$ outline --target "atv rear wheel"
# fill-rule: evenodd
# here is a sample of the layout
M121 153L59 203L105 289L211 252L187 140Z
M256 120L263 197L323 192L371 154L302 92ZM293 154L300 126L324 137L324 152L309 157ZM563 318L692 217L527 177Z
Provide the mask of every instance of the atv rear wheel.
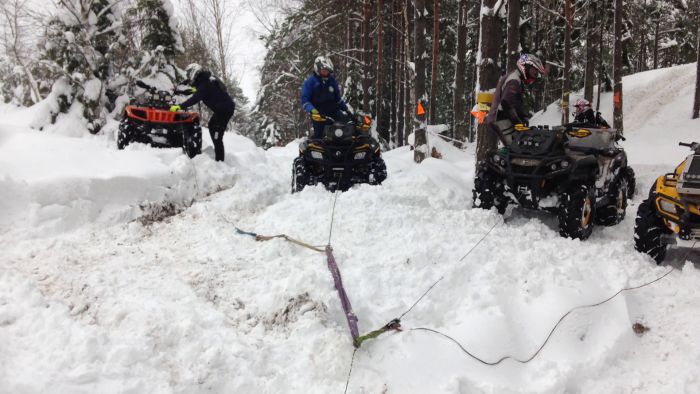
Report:
M654 201L653 197L643 201L638 208L634 231L635 249L640 252L648 254L651 257L659 264L663 261L666 255L667 248L667 244L663 239L663 235L671 233L662 219L658 217L654 209Z
M183 130L183 139L182 141L183 145L183 149L189 158L193 158L197 155L201 153L202 139L201 128L194 126L196 127L188 127Z
M504 214L507 208L508 202L504 194L505 189L503 183L498 179L497 175L493 173L485 163L481 163L478 168L474 183L473 196L473 207L489 210L495 206L497 210L500 214Z
M559 211L559 232L562 237L585 240L591 235L593 229L593 225L595 214L595 198L593 192L593 188L585 185L581 185L572 187L561 195L561 203Z
M379 157L377 157L370 162L369 167L369 176L368 182L372 185L380 185L387 177L387 172L386 165L383 159Z
M611 226L620 223L625 217L629 192L628 181L626 177L622 176L614 182L610 189L608 197L608 204L598 209L596 213L596 223L605 226Z
M303 156L296 157L293 162L292 175L292 187L291 192L293 193L302 191L308 183L308 173Z

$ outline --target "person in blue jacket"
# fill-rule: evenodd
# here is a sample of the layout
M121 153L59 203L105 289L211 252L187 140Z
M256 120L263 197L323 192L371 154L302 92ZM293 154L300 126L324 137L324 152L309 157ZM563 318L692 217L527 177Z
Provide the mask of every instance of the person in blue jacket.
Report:
M229 120L232 118L235 110L235 103L227 91L225 85L208 71L202 68L199 64L193 63L186 68L188 82L192 87L191 92L193 95L187 100L181 104L172 106L170 110L174 112L186 109L195 105L201 101L214 112L208 125L212 141L214 145L216 161L224 161L225 154L223 140L223 135L227 128Z
M314 62L314 73L307 78L303 84L301 96L301 103L304 110L310 115L313 125L314 133L313 138L322 138L324 126L332 122L329 118L339 121L346 121L348 108L346 103L341 98L338 84L333 75L333 64L329 58L322 56L318 56Z

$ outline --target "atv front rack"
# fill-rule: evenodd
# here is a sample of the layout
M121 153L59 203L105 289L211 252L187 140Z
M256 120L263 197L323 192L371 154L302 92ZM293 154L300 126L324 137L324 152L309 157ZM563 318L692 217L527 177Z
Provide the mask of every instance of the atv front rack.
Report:
M133 106L126 106L127 117L145 122L165 124L176 124L193 123L199 119L199 113L182 111L174 112L168 110L145 107Z

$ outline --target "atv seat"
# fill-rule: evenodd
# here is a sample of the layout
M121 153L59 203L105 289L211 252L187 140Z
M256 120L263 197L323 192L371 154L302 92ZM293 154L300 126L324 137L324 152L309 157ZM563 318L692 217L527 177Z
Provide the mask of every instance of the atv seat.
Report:
M615 136L617 135L617 131L613 129L585 128L574 129L573 132L586 132L581 136L569 136L568 141L568 145L571 150L580 148L583 149L588 148L602 150L610 149L615 147Z

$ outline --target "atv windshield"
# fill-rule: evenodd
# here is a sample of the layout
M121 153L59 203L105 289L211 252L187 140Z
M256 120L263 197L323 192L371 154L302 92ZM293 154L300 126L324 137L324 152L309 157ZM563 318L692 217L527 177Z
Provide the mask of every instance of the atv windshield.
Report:
M694 155L690 161L689 165L686 171L687 174L696 175L700 175L700 155Z

